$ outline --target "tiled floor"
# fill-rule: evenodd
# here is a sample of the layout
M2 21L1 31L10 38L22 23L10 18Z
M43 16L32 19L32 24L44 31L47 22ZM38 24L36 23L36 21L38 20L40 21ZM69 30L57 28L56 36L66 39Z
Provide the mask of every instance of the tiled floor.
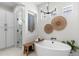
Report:
M12 47L11 48L7 48L7 49L0 50L0 56L23 56L23 53L22 48ZM79 56L79 52L77 52L70 55L71 56ZM33 52L28 55L29 56L37 56L35 52ZM24 56L25 56L25 55L24 54Z
M37 56L35 52L33 52L28 55L30 56Z
M0 56L23 56L23 53L22 48L10 47L12 48L8 48L6 49L0 50ZM30 56L36 56L36 54L37 53L33 52L28 55Z
M22 49L21 48L11 47L13 48L9 48L1 50L0 51L0 56L21 56L22 54Z

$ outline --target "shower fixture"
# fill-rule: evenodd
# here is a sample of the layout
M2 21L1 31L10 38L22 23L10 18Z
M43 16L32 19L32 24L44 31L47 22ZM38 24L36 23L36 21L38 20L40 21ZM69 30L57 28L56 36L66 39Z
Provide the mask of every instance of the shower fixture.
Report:
M47 11L47 12L42 10L41 8L41 13L48 14L52 14L50 15L54 14L55 10L56 12L56 7L54 10L50 11L49 10L49 2L48 2L46 7Z

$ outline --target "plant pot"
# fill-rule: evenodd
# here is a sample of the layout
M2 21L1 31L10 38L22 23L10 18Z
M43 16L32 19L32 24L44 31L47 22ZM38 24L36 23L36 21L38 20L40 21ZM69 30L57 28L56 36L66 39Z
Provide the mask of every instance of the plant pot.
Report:
M72 51L72 53L70 53L70 56L79 56L79 51L74 52L76 51Z

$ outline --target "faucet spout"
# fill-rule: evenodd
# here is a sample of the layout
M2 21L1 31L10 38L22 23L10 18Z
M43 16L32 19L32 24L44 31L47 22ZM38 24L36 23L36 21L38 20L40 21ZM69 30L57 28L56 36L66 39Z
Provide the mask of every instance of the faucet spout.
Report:
M56 38L51 38L51 40L56 40Z

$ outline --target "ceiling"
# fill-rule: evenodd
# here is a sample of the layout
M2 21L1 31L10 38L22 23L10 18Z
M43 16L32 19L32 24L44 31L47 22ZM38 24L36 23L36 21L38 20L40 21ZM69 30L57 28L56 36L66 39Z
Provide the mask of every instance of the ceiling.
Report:
M42 4L48 3L46 2L31 2L34 4L38 6Z
M6 8L9 9L13 9L17 6L20 5L24 5L22 3L18 2L0 2L0 7ZM42 5L40 4L45 4L47 2L29 2L36 5L37 6Z
M17 2L0 2L0 7L10 10L14 10L15 7L19 5L23 5L21 3Z
M21 5L21 3L17 2L0 2L0 5L3 6L14 8L15 7L18 5ZM38 6L39 5L46 3L47 2L30 2Z
M18 4L11 2L0 2L1 7L2 5L8 7L14 7Z
M34 4L39 5L45 2L33 2Z
M0 6L5 6L6 7L13 8L17 6L17 5L21 5L21 3L17 2L0 2Z

